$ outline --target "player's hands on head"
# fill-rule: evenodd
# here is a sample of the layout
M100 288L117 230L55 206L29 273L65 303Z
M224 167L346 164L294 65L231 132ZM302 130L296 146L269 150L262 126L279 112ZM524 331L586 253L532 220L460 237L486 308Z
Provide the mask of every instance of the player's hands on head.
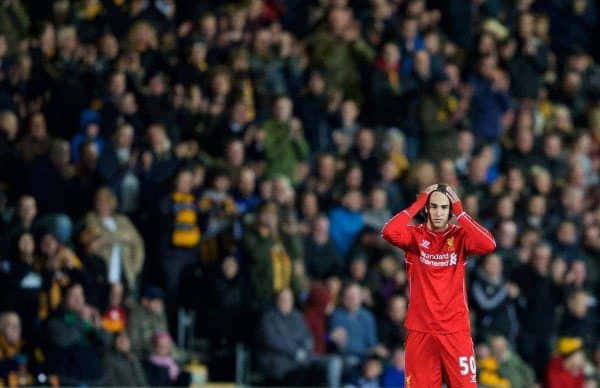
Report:
M446 185L446 194L450 200L452 209L454 215L458 216L459 214L463 212L463 209L462 204L460 199L453 188L449 185Z
M416 208L414 208L414 214L415 214L422 209L425 205L428 197L430 193L436 190L438 185L434 183L434 185L429 186L422 191L420 193L417 197L415 204Z
M434 191L438 188L438 184L434 184L429 186L422 192L425 193L427 195Z
M458 196L452 187L448 185L446 185L446 193L451 201L451 203L453 203L460 200Z

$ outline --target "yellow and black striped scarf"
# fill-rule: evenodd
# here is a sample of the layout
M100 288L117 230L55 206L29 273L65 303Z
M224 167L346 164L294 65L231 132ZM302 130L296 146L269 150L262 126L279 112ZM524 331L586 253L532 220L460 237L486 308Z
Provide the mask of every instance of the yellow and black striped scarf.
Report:
M271 249L271 256L273 272L273 290L277 293L286 288L290 287L291 283L292 267L292 261L281 243L275 243Z
M0 335L0 360L12 359L14 357L20 352L22 347L22 343L20 342L16 344L9 344L5 337L2 335Z
M172 242L173 246L183 248L191 248L196 246L200 240L201 234L198 224L198 219L195 207L195 199L193 194L189 194L176 192L172 194L174 206L175 216L174 229L172 233Z
M68 286L71 280L66 274L62 273L60 275L53 278L49 287L49 288L40 292L39 297L38 317L42 320L47 319L51 312L55 311L60 305L62 301L63 289Z

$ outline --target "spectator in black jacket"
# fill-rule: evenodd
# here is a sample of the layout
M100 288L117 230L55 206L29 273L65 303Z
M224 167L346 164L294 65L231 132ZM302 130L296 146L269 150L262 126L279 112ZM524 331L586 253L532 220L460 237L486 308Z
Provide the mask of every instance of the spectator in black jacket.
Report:
M39 379L39 375L47 373L44 363L44 353L40 347L34 342L25 338L22 334L21 327L21 320L17 314L13 311L6 311L0 314L0 379L8 384L15 384L13 379L19 381L19 386L30 386L45 382Z
M244 283L239 270L239 264L233 256L229 256L223 259L220 272L209 282L206 299L195 294L194 298L202 300L197 306L197 312L196 316L200 319L206 319L207 334L211 341L211 361L209 365L211 379L218 381L234 380L235 371L235 347L237 343L248 335L245 325L239 325L243 320L247 319L243 298Z
M511 84L511 89L514 96L518 98L534 99L538 97L538 93L541 82L541 78L548 66L548 49L545 43L534 34L535 20L534 15L525 11L519 16L518 25L518 40L515 44L516 54L508 63L508 68L513 81Z
M542 377L546 365L549 359L551 346L550 340L555 330L555 311L562 301L562 291L561 284L564 273L564 267L562 271L558 265L551 268L552 252L549 244L542 242L534 247L530 263L524 264L515 270L513 280L520 289L519 306L519 313L521 329L518 341L519 346L518 350L523 359L533 366L538 378Z
M142 366L136 355L131 352L131 343L126 332L120 332L115 338L113 348L105 355L104 366L105 376L103 385L108 386L127 386L131 387L144 386L148 385Z
M11 221L8 225L6 234L0 237L0 241L3 243L0 249L0 253L5 255L15 253L10 251L15 249L18 238L24 233L35 233L40 224L38 216L37 200L32 196L28 195L24 195L19 198L16 209Z
M185 372L173 357L173 343L171 337L167 332L156 332L153 338L153 350L149 357L144 363L144 367L147 381L150 386L189 386L190 382L190 377L189 373Z
M519 288L513 283L507 283L502 275L503 271L501 258L495 254L491 254L485 257L470 288L472 298L474 302L474 307L477 314L476 327L477 337L482 340L492 333L500 333L512 342L515 340L518 328L518 324L514 300L519 296Z
M325 382L324 363L313 352L312 337L301 314L293 308L294 300L291 289L285 289L277 295L277 308L268 311L263 315L258 336L259 345L258 361L261 369L270 383L281 385L290 385L311 386L321 385ZM338 363L337 378L338 383L342 365Z
M401 295L395 295L389 299L388 303L387 314L385 318L381 322L378 329L381 344L386 348L390 355L398 346L403 346L406 335L406 330L404 326L404 320L406 316L407 306L407 300L405 296Z
M2 262L2 270L0 270L1 286L1 292L3 296L2 309L13 310L17 312L23 321L23 332L25 338L35 338L38 334L40 327L40 320L38 315L40 304L40 299L39 295L42 289L43 283L43 278L41 270L36 262L35 249L35 241L33 237L30 233L23 233L18 239L18 246L16 254L9 259Z
M77 283L72 283L65 292L62 309L48 321L49 339L49 352L48 359L51 370L58 375L61 383L65 385L96 384L101 383L103 371L101 359L103 347L108 344L109 336L103 329L100 315L97 310L86 304L83 288Z
M589 294L583 290L574 290L569 296L567 300L567 308L561 320L559 328L559 334L562 338L563 336L572 337L577 337L582 338L586 347L591 348L596 342L597 336L595 328L594 330L595 320L594 311L590 305L593 302Z
M340 255L330 239L329 232L330 223L328 218L324 216L320 216L312 223L312 231L311 235L307 236L304 241L304 248L305 264L308 275L313 279L319 279L323 280L330 277L335 276L339 277L342 273L344 268L344 264Z

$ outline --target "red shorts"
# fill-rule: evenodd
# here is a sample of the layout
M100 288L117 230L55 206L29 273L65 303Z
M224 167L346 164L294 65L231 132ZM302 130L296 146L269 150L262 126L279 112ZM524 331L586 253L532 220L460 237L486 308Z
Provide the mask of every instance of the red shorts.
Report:
M477 387L476 370L476 363L473 342L469 332L465 331L448 334L437 334L409 331L406 338L405 353L405 364L406 388L441 388L443 379L449 388L472 387Z

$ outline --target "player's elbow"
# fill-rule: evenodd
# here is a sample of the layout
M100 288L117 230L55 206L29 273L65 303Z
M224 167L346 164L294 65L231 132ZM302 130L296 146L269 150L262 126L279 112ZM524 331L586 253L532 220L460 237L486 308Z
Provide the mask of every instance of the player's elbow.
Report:
M390 225L386 225L382 228L381 232L381 236L384 240L389 241L391 241L391 234L392 232L389 226Z
M482 250L484 251L483 254L487 254L493 252L496 248L496 243L494 239L492 238L488 238L490 239L485 239L482 244Z
M388 242L395 245L400 241L402 240L404 235L403 231L398 229L399 228L391 228L387 226L382 229L381 233L381 237Z

